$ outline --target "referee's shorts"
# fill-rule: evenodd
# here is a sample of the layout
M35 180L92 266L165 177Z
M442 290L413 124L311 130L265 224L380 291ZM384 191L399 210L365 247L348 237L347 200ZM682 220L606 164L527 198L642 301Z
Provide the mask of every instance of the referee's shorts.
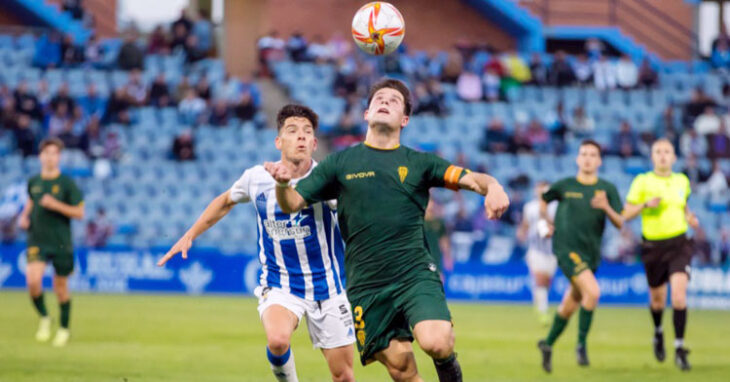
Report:
M692 253L691 248L691 243L684 233L680 235L672 238L661 240L648 240L643 238L641 249L641 257L645 269L648 285L653 288L658 287L664 284L668 281L671 274L679 272L683 272L690 276L690 265Z

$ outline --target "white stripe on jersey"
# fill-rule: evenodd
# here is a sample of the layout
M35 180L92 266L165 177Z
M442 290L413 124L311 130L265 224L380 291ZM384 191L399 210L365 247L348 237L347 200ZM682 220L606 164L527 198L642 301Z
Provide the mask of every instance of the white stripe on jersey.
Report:
M281 245L275 241L273 247L276 263L280 270L286 270L287 268L284 260L284 256L282 252ZM275 220L276 198L269 197L266 201L266 205L267 219L271 220ZM280 277L281 289L291 294L291 291L289 281L289 273L285 271L286 272L279 272ZM264 246L260 247L260 251L265 258L265 251ZM260 283L265 286L266 282L266 278L261 278ZM260 223L261 225L261 219L259 214L257 214ZM265 262L261 264L267 267Z
M326 279L330 297L332 297L337 294L336 283L334 279L333 265L330 260L329 254L331 249L327 241L324 224L317 225L317 237L320 244L324 269L326 270ZM315 215L315 221L323 221L323 208L321 203L318 203L313 206ZM334 217L332 217L333 222L332 227L334 227Z

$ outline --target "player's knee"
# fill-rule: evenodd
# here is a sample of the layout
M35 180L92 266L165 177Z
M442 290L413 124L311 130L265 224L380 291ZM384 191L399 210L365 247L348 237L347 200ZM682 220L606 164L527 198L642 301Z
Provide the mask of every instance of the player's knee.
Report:
M453 351L454 343L453 336L447 334L437 337L432 337L428 338L424 341L419 343L421 347L427 354L433 358L438 359L443 359L449 357Z
M280 333L276 333L274 334L270 334L267 338L267 345L271 353L278 356L285 354L289 347L290 346L289 341L290 339L288 335Z
M650 304L652 309L658 310L659 309L663 309L665 304L666 295L662 295L658 293L656 293L651 295L650 300Z
M386 365L387 369L390 376L393 381L404 382L415 380L418 375L416 365L415 367L415 362L411 362L408 360L401 361L403 362L389 363Z
M337 370L332 370L332 378L333 382L351 382L355 381L354 374L352 367L344 367Z
M672 307L676 309L682 309L686 308L686 293L683 291L672 291L671 298Z

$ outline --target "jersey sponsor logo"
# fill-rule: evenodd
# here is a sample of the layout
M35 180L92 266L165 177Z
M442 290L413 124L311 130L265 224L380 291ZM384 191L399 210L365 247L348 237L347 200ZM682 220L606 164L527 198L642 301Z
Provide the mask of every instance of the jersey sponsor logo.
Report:
M42 188L39 186L32 186L30 192L33 194L37 194L42 192Z
M569 191L564 193L565 198L570 198L581 199L583 198L583 194L579 192L573 192Z
M39 259L39 255L40 251L39 247L35 246L32 246L27 248L27 258L29 262L31 261L35 261Z
M299 221L273 220L267 219L262 222L268 235L276 240L299 239L303 239L311 235L311 228L308 226L300 226L298 225L303 217Z
M408 168L404 166L400 166L399 168L398 166L398 172L401 183L404 183L408 173Z
M360 179L369 178L375 177L375 171L368 171L364 172L361 172L349 174L348 173L345 177L346 180Z
M52 191L50 191L54 194L58 194L60 191L60 186L56 184L55 183L52 187Z

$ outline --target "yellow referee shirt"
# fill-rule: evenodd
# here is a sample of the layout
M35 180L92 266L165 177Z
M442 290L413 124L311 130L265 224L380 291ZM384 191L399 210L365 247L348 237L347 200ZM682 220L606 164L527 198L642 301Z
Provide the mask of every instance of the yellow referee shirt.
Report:
M657 208L644 208L641 213L642 219L642 235L649 240L665 240L683 234L689 229L685 216L686 203L691 191L689 179L682 173L673 173L668 177L660 177L652 171L637 176L633 181L626 199L630 204L641 205L656 197L662 198Z

